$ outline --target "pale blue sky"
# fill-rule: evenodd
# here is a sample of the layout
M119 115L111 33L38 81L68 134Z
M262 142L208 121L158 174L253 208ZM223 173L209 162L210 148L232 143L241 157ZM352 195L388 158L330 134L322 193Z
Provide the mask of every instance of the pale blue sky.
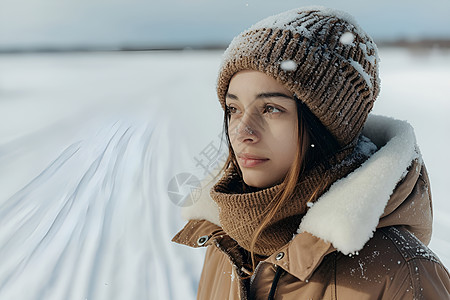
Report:
M176 45L177 46L195 46L201 44L227 44L234 36L262 18L290 9L307 5L322 5L347 11L352 14L364 29L377 40L400 38L443 37L450 38L450 0L425 1L421 0L390 0L368 1L347 0L339 1L325 0L321 1L227 0L92 0L0 0L0 48L9 47L60 46L99 46L103 47Z

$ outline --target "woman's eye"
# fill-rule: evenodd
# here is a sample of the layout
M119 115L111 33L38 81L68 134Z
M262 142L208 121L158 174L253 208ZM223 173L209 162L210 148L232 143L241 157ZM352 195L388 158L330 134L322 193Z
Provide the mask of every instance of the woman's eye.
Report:
M264 108L264 112L269 114L282 112L283 111L271 105L266 105Z
M230 106L226 106L226 108L229 114L232 114L230 115L238 113L238 109L236 107Z

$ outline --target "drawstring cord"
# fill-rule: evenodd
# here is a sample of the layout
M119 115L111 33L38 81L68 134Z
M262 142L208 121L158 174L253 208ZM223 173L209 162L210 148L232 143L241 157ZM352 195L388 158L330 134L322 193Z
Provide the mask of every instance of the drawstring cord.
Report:
M275 293L278 282L284 270L280 267L277 267L277 268L272 284L271 288L269 293L268 300L273 300L274 298Z

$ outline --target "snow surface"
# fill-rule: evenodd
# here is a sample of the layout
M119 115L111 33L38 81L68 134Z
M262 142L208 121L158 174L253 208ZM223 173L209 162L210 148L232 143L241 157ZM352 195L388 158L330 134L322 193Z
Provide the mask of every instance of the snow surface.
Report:
M0 55L0 258L0 299L194 299L203 261L204 249L192 249L172 243L170 238L185 224L180 215L180 207L170 201L167 192L169 182L177 173L188 172L200 178L207 176L213 165L203 168L205 155L219 148L222 125L222 112L215 93L215 82L222 52L184 52ZM436 50L430 53L412 53L399 49L380 49L382 89L374 108L375 113L408 120L412 125L430 176L434 207L434 231L430 246L446 265L450 267L450 206L447 193L449 163L446 157L450 144L449 130L450 94L450 53Z

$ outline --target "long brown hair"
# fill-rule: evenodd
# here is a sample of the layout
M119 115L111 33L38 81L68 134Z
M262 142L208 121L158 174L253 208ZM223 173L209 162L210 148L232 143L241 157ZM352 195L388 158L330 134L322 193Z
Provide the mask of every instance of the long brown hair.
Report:
M298 141L296 157L292 166L281 183L279 191L266 209L263 219L254 234L251 243L250 250L253 271L256 266L254 248L259 236L277 213L284 203L294 196L294 191L298 183L298 180L302 173L310 169L319 163L327 162L329 157L336 153L340 149L340 145L336 140L301 100L294 96L294 101L296 102L297 112ZM229 111L225 110L224 117L224 129L229 152L228 157L222 169L222 171L231 167L238 172L239 175L242 179L242 173L238 165L235 154L232 148L228 133L230 116ZM325 187L330 184L325 178L322 183L316 187L308 202L316 200ZM243 182L243 191L252 190L252 188L248 186Z

